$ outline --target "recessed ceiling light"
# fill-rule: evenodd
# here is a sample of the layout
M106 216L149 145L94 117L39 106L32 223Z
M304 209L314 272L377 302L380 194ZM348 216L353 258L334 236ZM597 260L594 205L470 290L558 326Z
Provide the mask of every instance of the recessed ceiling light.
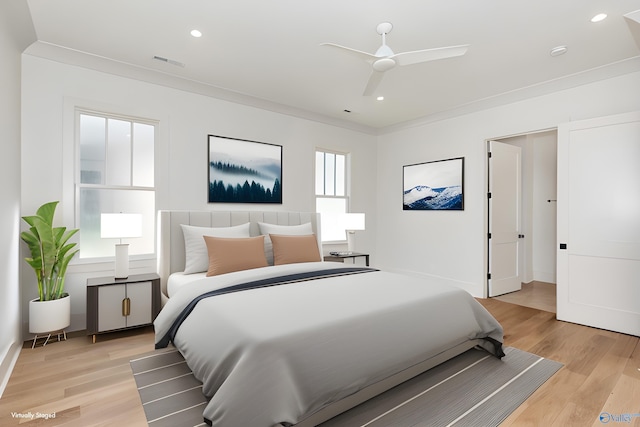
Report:
M551 49L550 54L553 57L559 56L565 54L567 51L567 47L565 46L558 46Z
M591 18L591 22L596 23L594 22L599 22L607 18L607 14L603 13L600 13Z
M384 100L384 96L378 96L376 99L379 101L383 101Z
M199 30L195 29L190 32L190 33L192 36L198 38L202 36L202 34Z

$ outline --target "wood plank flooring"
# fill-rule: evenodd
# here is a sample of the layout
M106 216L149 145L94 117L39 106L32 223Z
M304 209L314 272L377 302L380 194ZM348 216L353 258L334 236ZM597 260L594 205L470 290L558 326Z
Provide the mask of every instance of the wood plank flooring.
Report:
M556 313L556 285L551 283L536 281L529 283L522 283L522 290L495 297L497 300L511 303L527 307L535 308L546 311Z
M91 344L91 337L81 336L31 349L30 344L22 350L8 384L0 401L0 425L51 426L85 427L90 426L148 426L128 361L140 354L153 350L153 329L147 328L98 336L96 344ZM38 414L55 414L55 419L35 418ZM34 414L34 420L19 417Z
M480 301L505 327L505 344L561 362L566 365L522 405L504 422L502 426L605 426L598 418L603 411L615 416L640 413L640 338L554 320L554 313L516 305L493 299ZM153 349L153 333L151 328L99 336L97 344L91 344L91 338L81 336L35 349L23 348L7 387L0 401L0 426L51 426L147 426L145 417L130 369L129 360ZM30 414L56 414L52 419L35 418L31 420L16 417ZM632 417L629 423L609 422L609 426L623 425L640 426L640 417Z
M565 322L556 321L554 313L507 303L493 299L479 300L505 327L505 344L561 362L566 365L548 381L504 422L503 426L604 426L599 417L604 413L615 415L640 413L640 338ZM633 417L627 425L640 426L640 417Z

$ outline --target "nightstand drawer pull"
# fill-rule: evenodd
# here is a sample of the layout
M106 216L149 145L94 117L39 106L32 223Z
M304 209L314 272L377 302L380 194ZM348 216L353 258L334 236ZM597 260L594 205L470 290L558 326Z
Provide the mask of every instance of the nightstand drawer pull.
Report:
M125 316L125 317L130 315L131 311L130 297L129 299L128 297L122 300L122 315Z

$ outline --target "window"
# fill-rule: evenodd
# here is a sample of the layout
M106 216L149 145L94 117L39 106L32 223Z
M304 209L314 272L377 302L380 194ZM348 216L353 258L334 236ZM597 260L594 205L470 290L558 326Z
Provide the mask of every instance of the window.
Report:
M114 244L119 243L119 239L101 239L100 234L100 213L142 213L143 227L141 238L123 239L122 243L129 243L129 255L150 254L155 253L155 206L154 161L156 122L78 110L76 114L78 161L76 180L76 193L77 227L79 228L80 258L94 258L114 256Z
M322 214L322 223L321 225L323 241L345 241L346 237L344 229L332 226L337 222L332 220L333 215L348 213L347 167L348 159L347 154L320 150L316 150L315 180L316 211Z

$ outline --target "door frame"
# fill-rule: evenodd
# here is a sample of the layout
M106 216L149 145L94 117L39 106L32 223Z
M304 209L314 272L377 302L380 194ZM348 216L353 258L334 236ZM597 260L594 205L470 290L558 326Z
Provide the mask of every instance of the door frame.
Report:
M550 132L558 132L558 126L522 132L484 139L484 157L485 183L484 187L485 191L484 202L484 262L485 268L484 277L483 298L489 298L489 279L488 279L490 271L489 247L490 243L488 238L490 217L489 214L489 202L488 198L489 180L489 160L488 156L489 148L489 142L494 141L501 142L506 139ZM523 172L524 168L520 170ZM527 237L525 233L525 240Z

